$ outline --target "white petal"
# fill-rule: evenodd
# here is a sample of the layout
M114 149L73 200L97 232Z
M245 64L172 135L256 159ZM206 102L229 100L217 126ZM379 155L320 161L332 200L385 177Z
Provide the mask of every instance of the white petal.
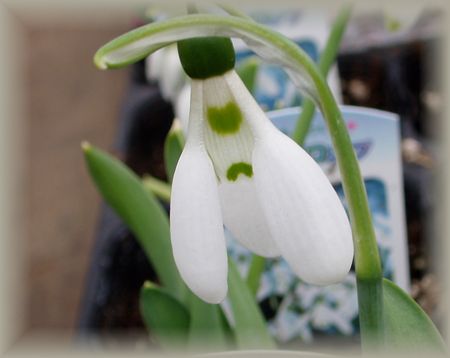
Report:
M201 83L194 81L193 88L191 114L187 143L178 163L173 179L170 218L171 235L172 245L175 261L182 277L191 290L201 298L210 303L219 303L225 298L227 290L227 257L216 177L212 165L202 142L201 131Z
M233 95L234 102L236 102L244 117L246 122L250 128L250 130L252 137L259 137L264 134L268 130L274 129L272 124L254 98L235 71L229 71L224 76L228 89Z
M289 138L273 127L266 126L261 137L256 140L253 156L254 177L258 195L267 219L272 235L283 256L297 275L306 282L325 285L341 281L349 271L353 256L353 248L351 228L344 209L336 193L321 169L305 151Z
M270 234L264 214L258 200L253 180L241 175L235 182L226 181L222 181L219 187L219 191L223 216L223 221L225 225L239 242L253 252L261 256L268 257L274 257L280 255L279 251Z
M252 156L253 138L250 128L244 117L236 132L223 134L218 133L211 127L209 122L205 120L204 133L206 148L213 162L216 173L221 181L227 180L227 172L232 165L241 162L250 164ZM207 118L207 112L210 107L221 108L227 105L233 104L238 105L235 95L229 87L227 77L229 73L234 73L238 81L242 82L234 71L229 71L224 75L210 78L203 81L204 117Z

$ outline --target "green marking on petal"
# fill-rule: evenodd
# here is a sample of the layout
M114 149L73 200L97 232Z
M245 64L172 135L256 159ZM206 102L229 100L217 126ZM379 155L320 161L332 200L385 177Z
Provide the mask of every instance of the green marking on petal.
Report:
M236 181L239 175L242 174L250 178L253 176L253 169L251 164L244 162L240 162L232 164L229 168L228 168L226 176L229 181Z
M212 130L219 134L224 135L228 135L236 133L239 129L242 122L243 121L242 114L238 106L234 102L230 102L223 107L209 107L207 110L207 119L210 126Z

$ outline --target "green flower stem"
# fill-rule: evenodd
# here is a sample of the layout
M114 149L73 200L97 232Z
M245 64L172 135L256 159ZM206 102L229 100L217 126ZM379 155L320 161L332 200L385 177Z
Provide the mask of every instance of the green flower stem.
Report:
M379 351L383 350L385 343L384 313L383 290L382 279L376 278L370 279L357 277L357 288L359 311L359 316L361 339L363 351L370 352Z
M357 159L341 113L326 82L323 78L316 82L321 99L320 107L326 121L333 144L342 179L343 186L351 220L355 250L355 266L358 290L358 298L360 317L360 326L363 348L371 350L382 347L384 343L383 334L384 330L383 315L382 282L382 273L381 264L366 193Z
M337 54L351 14L351 6L344 6L341 10L332 26L332 29L326 43L324 50L321 55L318 65L320 73L326 78L329 71L335 60ZM303 145L305 139L310 127L315 111L315 105L313 101L305 97L302 107L302 110L293 133L291 137L300 145Z
M248 272L246 281L250 291L256 296L260 283L261 277L264 271L265 263L265 258L254 254L252 258Z

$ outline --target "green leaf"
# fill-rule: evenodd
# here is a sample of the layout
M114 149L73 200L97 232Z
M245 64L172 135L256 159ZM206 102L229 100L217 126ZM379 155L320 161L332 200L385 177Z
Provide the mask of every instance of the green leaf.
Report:
M187 343L190 323L190 319L188 311L185 306L163 289L147 281L142 287L140 293L140 310L145 324L152 335L154 334L158 341L164 348L169 349L180 348Z
M253 92L255 85L256 78L257 72L259 65L259 61L255 57L251 57L247 59L242 63L240 63L236 71L247 88L251 93Z
M254 296L241 276L233 260L229 259L229 263L228 284L229 288L228 293L233 313L235 323L234 327L237 346L242 349L275 349L276 345L273 339L269 334L266 323Z
M344 6L341 10L333 24L324 49L320 57L318 66L322 75L326 78L329 71L336 57L351 14L351 6ZM311 99L305 98L302 107L302 111L297 121L296 126L293 132L292 137L298 144L303 145L305 139L311 124L312 119L315 112L315 104Z
M171 191L171 185L150 175L145 175L142 180L142 183L146 189L158 198L167 203L170 203Z
M139 178L121 162L104 152L87 143L83 143L83 149L85 158L91 177L105 200L117 213L136 236L141 246L153 265L162 283L173 296L182 300L186 289L174 263L170 241L169 224L167 214L155 197L144 188Z
M185 142L181 127L178 120L174 120L173 124L165 140L164 147L164 158L166 173L170 183L172 182L175 169L184 146Z
M383 278L383 293L385 326L385 339L388 351L397 350L401 352L407 351L412 353L436 351L445 352L446 348L444 342L432 321L416 302L405 292L391 281Z
M264 271L266 259L265 258L254 254L252 257L251 263L248 271L247 278L247 284L251 293L256 297L260 284L261 277Z
M189 345L191 350L198 351L219 351L226 348L228 339L226 333L220 305L208 304L200 299L192 293L189 295L190 304L191 320L189 332Z
M167 214L150 190L146 189L137 176L121 162L104 152L84 142L83 147L86 160L91 176L105 200L118 214L135 234L154 267L168 294L183 302L189 302L190 321L189 332L189 343L202 339L201 345L204 345L205 336L209 337L208 344L215 349L224 348L226 339L219 305L213 305L203 302L188 291L177 270L173 259L170 241L170 234Z

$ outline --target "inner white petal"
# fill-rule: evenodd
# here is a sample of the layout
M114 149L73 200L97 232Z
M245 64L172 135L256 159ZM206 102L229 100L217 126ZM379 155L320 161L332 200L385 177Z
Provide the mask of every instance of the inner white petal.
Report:
M275 128L264 112L258 104L252 95L248 90L235 71L230 71L223 75L230 92L233 94L233 98L238 105L244 117L246 122L250 128L250 130L254 139L263 136L270 126L270 130Z
M206 147L214 165L217 175L221 181L227 180L227 173L230 167L236 163L246 163L251 164L253 143L253 137L248 124L244 117L243 117L238 130L232 133L218 133L209 123L207 119L208 113L208 109L214 108L219 110L230 104L234 104L238 107L226 81L223 76L217 76L203 81L203 113L205 120L204 131L204 135ZM227 118L224 120L232 120L235 118Z
M222 209L223 219L224 224L230 231L236 240L253 252L261 256L268 257L280 256L279 250L272 238L263 212L258 199L253 181L244 176L240 176L235 182L223 181L219 186L219 192Z

